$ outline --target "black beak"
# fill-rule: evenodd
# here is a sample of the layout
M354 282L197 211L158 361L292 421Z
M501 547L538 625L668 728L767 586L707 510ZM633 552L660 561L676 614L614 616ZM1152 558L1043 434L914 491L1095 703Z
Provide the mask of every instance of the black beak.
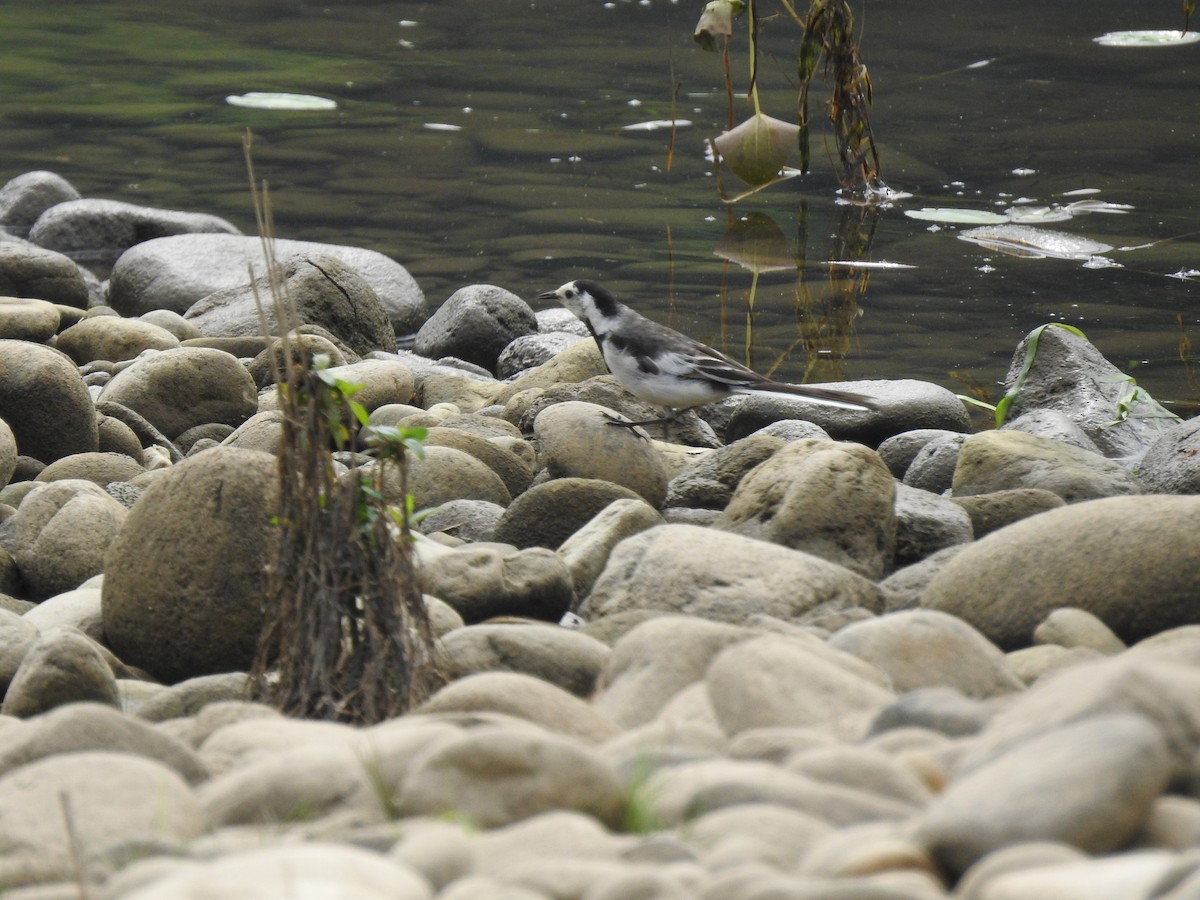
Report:
M559 298L555 291L547 291L538 295L537 299L542 300L553 300L557 301Z

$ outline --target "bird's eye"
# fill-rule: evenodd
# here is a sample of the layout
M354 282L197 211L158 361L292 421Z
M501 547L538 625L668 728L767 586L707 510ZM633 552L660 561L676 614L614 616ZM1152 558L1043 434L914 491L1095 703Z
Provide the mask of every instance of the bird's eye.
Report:
M575 291L570 289L565 292L565 297L569 299L575 297Z

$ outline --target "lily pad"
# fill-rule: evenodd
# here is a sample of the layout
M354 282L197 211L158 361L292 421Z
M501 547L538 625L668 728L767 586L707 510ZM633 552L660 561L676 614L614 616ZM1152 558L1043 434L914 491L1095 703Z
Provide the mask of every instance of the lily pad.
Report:
M756 114L744 122L714 139L717 150L728 167L740 180L752 185L764 185L777 177L792 151L796 147L800 130L798 126L760 113Z
M1200 32L1183 32L1172 29L1162 29L1160 30L1141 30L1110 32L1095 38L1095 42L1104 46L1117 47L1148 47L1175 46L1200 41Z
M241 108L290 111L325 111L337 109L337 102L331 99L310 95L276 92L250 92L240 95L228 95L225 99L227 104Z
M907 217L925 221L931 221L946 224L965 224L982 225L1003 223L1008 221L1008 216L983 210L956 208L926 208L903 211Z

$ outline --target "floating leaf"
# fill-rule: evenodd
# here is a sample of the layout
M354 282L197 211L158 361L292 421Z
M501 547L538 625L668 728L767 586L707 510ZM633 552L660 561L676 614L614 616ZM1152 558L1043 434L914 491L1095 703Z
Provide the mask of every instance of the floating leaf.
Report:
M771 217L758 211L737 219L713 249L714 255L733 262L746 269L760 273L794 269L798 266L792 245L777 224Z
M1157 30L1123 31L1106 33L1094 39L1095 42L1104 46L1117 47L1147 47L1170 46L1192 43L1200 40L1200 33L1167 29Z
M684 128L689 127L693 124L690 120L682 119L671 120L667 119L663 120L654 120L630 124L621 127L623 131L643 131L650 132L675 128Z
M1007 216L983 210L952 208L925 208L903 211L907 217L925 221L932 221L947 224L968 224L981 225L1002 223L1008 221Z
M984 226L959 233L960 238L1006 254L1028 258L1051 258L1085 260L1114 249L1111 245L1076 236L1068 233L1036 228L1026 225L1005 224L993 226Z
M721 48L732 35L733 19L743 12L745 5L743 0L711 0L705 7L697 23L693 38L704 50L715 51Z
M242 95L230 95L225 98L226 103L232 106L243 108L292 111L323 111L337 109L337 102L331 99L309 95L275 92L249 92Z
M799 129L797 125L779 120L761 113L757 113L748 120L713 139L718 151L730 170L740 179L751 185L763 185L776 178L791 152L796 146Z
M1072 219L1072 212L1061 206L1056 205L1052 206L1034 206L1014 207L1006 210L1008 220L1015 223L1036 223L1041 224L1065 221Z

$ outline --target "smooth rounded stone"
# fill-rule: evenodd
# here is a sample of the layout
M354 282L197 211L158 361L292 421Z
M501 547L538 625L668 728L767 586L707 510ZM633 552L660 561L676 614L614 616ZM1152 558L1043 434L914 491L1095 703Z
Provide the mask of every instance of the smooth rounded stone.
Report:
M737 759L755 759L781 764L794 754L818 747L827 747L841 744L826 732L816 728L785 726L770 726L743 730L729 742L728 756Z
M975 539L970 518L964 510L949 499L897 482L895 507L896 523L896 546L893 565L900 567L912 564L950 546L966 544Z
M50 340L59 328L60 316L58 308L52 303L41 299L0 296L0 339L25 341L44 343Z
M1065 843L1052 841L1034 841L1018 843L992 851L970 867L958 882L955 892L965 900L987 900L990 882L1009 873L1067 865L1079 862L1092 862L1089 858L1078 849Z
M469 542L492 541L496 527L505 507L483 500L456 499L447 501L434 508L415 525L423 533L444 532Z
M755 432L774 421L789 419L802 419L816 423L837 440L854 440L873 446L898 433L923 428L935 428L965 433L971 429L970 418L961 401L949 390L933 383L909 379L841 382L821 386L860 393L870 397L880 405L879 409L864 412L817 405L799 398L761 395L748 398L738 406L726 430L726 442L732 442Z
M556 549L615 500L642 499L636 492L626 487L593 478L566 477L553 479L533 486L509 505L497 526L495 539L519 547L542 547Z
M60 626L41 633L26 652L9 685L0 711L5 715L27 718L70 703L97 702L117 706L119 702L116 682L109 664L96 645L76 629Z
M788 806L765 801L734 805L709 811L682 826L680 832L685 842L711 863L711 854L718 854L732 836L753 841L753 854L741 857L763 862L781 871L791 870L813 842L834 829L830 824L812 815Z
M903 477L903 483L911 487L937 494L947 493L951 488L962 446L967 436L950 432L933 438L922 445L910 462Z
M305 802L294 789L276 795L285 763L277 762L290 754L302 755L321 745L362 749L365 737L360 730L343 723L321 720L300 720L277 716L235 716L212 724L211 730L196 727L193 738L200 756L214 776L205 788L206 803L210 808L220 806L222 816L238 822L287 815L288 811ZM300 761L312 769L331 769L329 757L303 755ZM312 788L336 799L341 797L315 778ZM254 803L269 804L272 809L262 807L263 816L257 816ZM180 714L201 716L205 708L201 707ZM257 799L244 797L248 790L257 791ZM363 773L354 772L355 785ZM230 773L237 774L231 781L225 777Z
M99 444L94 406L88 390L76 367L65 354L39 344L0 339L0 416L12 430L20 454L48 463L73 453L95 451Z
M970 435L963 443L952 485L954 495L960 497L1018 488L1039 488L1051 491L1070 503L1099 498L1139 493L1138 483L1119 463L1062 442L1017 431L987 431Z
M1069 444L1086 451L1103 455L1099 447L1078 424L1065 414L1056 410L1046 409L1033 409L1005 422L1001 427L1005 430L1015 430Z
M1200 418L1194 418L1167 431L1151 444L1135 469L1135 476L1144 491L1166 494L1200 494L1200 468L1195 458L1200 449Z
M427 375L421 379L419 387L419 402L429 410L433 410L440 405L449 404L455 408L453 414L472 413L492 405L499 382L483 380L472 373L457 371L453 374L444 374L438 373ZM449 418L450 412L441 418Z
M98 451L104 453L120 453L139 463L145 464L146 458L141 441L133 430L124 422L114 417L97 413Z
M555 859L588 859L614 862L628 856L638 842L631 835L615 834L593 816L575 810L551 810L511 824L477 833L472 841L477 873L512 880L516 869L526 869L529 863L545 862Z
M1034 631L1033 639L1035 644L1056 644L1066 647L1086 647L1107 655L1115 655L1126 649L1126 645L1095 615L1080 609L1064 607L1052 611Z
M107 554L102 599L104 626L111 648L125 661L141 667L165 682L176 682L193 676L246 669L253 659L261 626L268 551L276 537L270 520L277 505L276 460L270 455L252 451L216 447L161 472L134 506Z
M454 882L438 894L438 900L552 900L549 896L543 892L490 877L480 876L467 876Z
M270 302L261 305L258 299L272 296L271 279L264 274L250 284L242 284L218 290L198 300L186 310L184 317L206 337L234 337L263 334L264 324L269 335L301 326L321 326L360 356L374 350L395 350L395 333L384 305L366 279L332 255L311 255L300 253L279 261L279 276L289 301L285 320Z
M511 502L511 496L503 481L495 471L475 456L454 447L433 445L425 447L423 457L409 456L407 463L407 491L403 491L398 475L392 467L384 471L383 493L392 502L404 503L404 494L411 494L416 511L433 508L453 500L481 500L507 508ZM497 537L501 542L507 542L501 537Z
M831 439L830 435L818 425L801 419L784 419L770 423L747 437L775 437L787 443L805 439L818 439L827 440Z
M43 632L56 626L65 625L77 628L89 637L98 642L103 642L103 632L100 608L101 589L99 583L91 586L95 579L91 579L80 588L47 598L24 615L25 619Z
M16 470L19 453L15 436L7 423L0 417L0 489L7 485Z
M37 245L66 254L100 254L114 258L127 249L143 241L175 234L205 232L241 234L234 225L216 215L152 208L115 200L84 198L62 202L45 210L29 229L29 240Z
M784 770L806 776L821 783L838 784L917 806L924 806L933 797L933 792L907 768L890 755L874 748L841 744L803 749L790 756L783 765Z
M219 350L197 347L182 348L151 353L137 360L117 374L100 392L99 403L115 403L134 411L171 439L198 425L216 422L236 427L258 410L257 389L250 375L234 356Z
M274 455L278 452L284 429L284 414L277 410L269 410L253 414L220 440L220 444L226 447L257 451ZM179 444L192 447L203 437L196 434L197 430L212 428L212 423L208 425L196 426L177 439ZM218 426L226 430L229 426Z
M142 415L130 408L120 403L98 399L95 404L96 414L118 420L131 430L142 446L146 448L156 447L166 451L169 463L182 462L183 455L173 441L165 435Z
M535 389L545 389L561 384L574 384L609 374L598 347L594 341L579 341L568 346L547 362L527 371L501 386L497 393L495 402L506 407L505 419L515 423L514 416L519 419L529 401L517 404L511 415L506 405L519 395Z
M740 625L759 613L786 620L798 618L819 609L861 607L877 613L885 601L877 585L839 565L802 552L726 532L682 524L665 524L637 534L618 543L580 612L588 619L634 610L657 610L683 613Z
M647 866L629 865L626 871L619 871L594 879L582 896L582 900L630 900L634 898L652 898L656 900L692 900L695 896L695 890L700 877L698 872L686 873Z
M936 439L948 438L962 440L963 434L945 429L924 428L906 431L889 437L878 445L877 452L896 479L903 479L908 469L923 447Z
M0 223L10 232L24 234L45 209L63 202L80 199L80 194L68 181L56 173L44 170L34 170L14 177L0 187Z
M84 452L61 458L51 463L39 473L34 480L39 483L45 483L70 479L89 481L101 487L105 487L113 482L130 480L146 471L145 467L138 461L122 453L110 452Z
M949 498L966 511L971 521L975 538L981 538L1008 525L1037 514L1066 505L1066 501L1054 492L1039 488L1013 488L965 497Z
M1181 852L1192 850L1200 840L1200 801L1193 797L1186 797L1170 794L1165 794L1156 799L1137 839L1137 847L1143 849L1163 849Z
M641 496L653 507L661 506L667 493L667 475L659 453L650 442L628 428L616 427L612 424L611 414L601 406L576 401L556 404L541 411L534 421L534 436L538 443L539 453L550 478L581 478L601 480L628 488Z
M254 428L262 424L266 419L256 418L266 413L280 414L278 410L266 410L256 413L236 428L230 425L222 423L207 423L191 427L179 435L170 443L185 456L191 454L203 441L207 440L213 443L221 443L232 435L235 431L250 422L255 422ZM171 460L175 462L182 461L182 456L180 460Z
M388 851L388 857L410 867L424 877L437 892L450 884L471 875L475 862L471 837L464 823L447 822L439 820L415 818L406 823L403 835Z
M69 479L39 485L27 494L12 519L12 554L20 569L23 581L29 593L38 598L44 598L76 588L86 580L102 571L105 554L126 519L126 509L99 486L90 481Z
M1070 860L1025 866L1011 871L999 872L972 886L969 892L960 892L964 900L1027 900L1031 898L1052 898L1066 900L1123 900L1146 897L1176 900L1195 896L1194 890L1180 894L1160 892L1161 885L1179 864L1177 858L1166 852L1124 853L1107 858ZM1012 850L1020 852L1025 845L1019 845ZM986 865L989 855L980 865Z
M1057 644L1032 645L1006 654L1011 671L1026 685L1031 685L1043 678L1060 670L1101 658L1103 654L1091 648L1079 647L1067 648Z
M748 804L773 803L801 812L838 827L872 820L901 820L913 814L914 806L841 785L821 783L772 764L756 761L717 759L682 763L657 769L646 779L645 788L652 814L666 827L678 826L715 810Z
M618 499L609 504L562 543L557 551L569 570L577 600L586 597L602 571L614 547L626 538L662 523L664 518L651 506L641 499Z
M66 255L28 243L4 240L0 245L0 295L33 298L63 306L60 315L68 308L83 309L89 305L89 287L82 269Z
M908 728L924 728L952 737L970 736L981 731L991 719L992 712L985 703L965 696L954 687L934 686L912 690L902 694L892 703L881 710L872 721L868 735L873 736Z
M576 342L589 339L587 335L572 334L559 331L553 331L518 336L507 345L498 357L496 365L496 373L499 378L506 379L547 362L560 352Z
M513 443L507 445L454 427L435 427L428 429L423 444L426 448L435 446L452 447L472 455L499 475L511 497L516 497L528 488L533 478L533 455L531 446L528 456L521 454Z
M785 442L780 438L758 433L708 453L692 462L679 474L672 478L668 486L666 505L720 510L725 508L743 478L752 470L769 459Z
M220 290L248 286L250 271L261 273L267 271L262 242L258 236L198 234L160 238L138 244L124 253L114 266L109 287L109 303L123 315L138 315L160 307L182 314L198 301ZM425 301L419 286L403 266L378 252L362 248L276 238L272 242L274 255L279 261L299 256L333 256L369 283L383 305L396 335L415 331L425 319Z
M528 674L586 698L590 695L611 651L606 644L576 631L549 624L479 624L456 629L443 637L439 644L448 664L449 674L455 678L487 671L510 671Z
M924 687L950 686L968 697L982 699L1021 690L1024 686L1009 668L1003 652L972 627L955 616L929 609L920 609L892 613L852 624L837 631L827 642L830 647L856 656L886 672L897 692L902 693Z
M411 401L415 390L415 379L411 370L404 363L395 360L365 359L358 362L328 369L326 374L362 387L352 396L354 401L361 404L369 413L382 406L390 404L404 404Z
M1112 498L1071 505L1022 521L974 542L945 565L928 583L921 605L959 616L1005 650L1028 645L1035 629L1052 610L1069 605L1094 614L1128 644L1171 627L1200 622L1193 587L1200 579L1200 561L1190 524L1200 512L1200 498L1144 495Z
M199 330L193 324L186 321L181 313L167 309L151 309L139 315L137 319L159 327L174 335L181 342L187 340L199 338L202 336Z
M519 337L537 333L537 320L532 310L524 300L499 286L483 284L465 286L454 292L425 322L418 330L413 348L419 354L432 358L451 356L468 361L491 371L496 371L498 358L510 342Z
M1004 383L1009 390L1024 370L1019 393L1010 409L1010 417L1038 409L1057 410L1077 424L1098 447L1105 458L1136 460L1159 436L1174 430L1175 416L1157 403L1140 387L1132 397L1134 387L1127 375L1103 357L1092 343L1061 328L1050 327L1040 330L1033 364L1025 372L1029 334L1018 345Z
M757 633L750 629L693 617L666 615L641 623L617 640L604 667L592 706L626 729L651 721L673 697L685 688L703 679L712 659L728 646L754 637Z
M149 322L138 319L127 319L111 316L97 316L84 319L59 334L54 345L80 365L98 360L118 362L135 358L147 349L158 350L176 349L181 345L179 339L169 331Z
M742 480L715 527L723 530L813 554L869 578L881 577L893 554L896 540L895 489L893 477L876 453L861 445L820 441L799 441L784 446Z
M626 801L625 785L605 758L576 739L522 728L477 729L440 744L414 759L396 801L402 815L459 815L481 828L493 828L551 810L566 809L587 813L612 828L620 824Z
M522 616L556 623L572 605L574 597L570 574L564 562L553 552L540 547L506 552L496 547L468 545L457 549L441 552L428 559L423 558L417 572L423 591L447 603L468 623L476 623L495 616Z
M123 900L158 900L168 897L178 900L206 900L213 897L237 897L243 900L274 900L281 897L344 897L356 900L432 900L433 892L428 882L410 868L377 853L345 844L306 842L270 846L219 856L214 859L189 863L134 890L122 894Z
M1165 736L1148 718L1133 714L1096 715L1063 725L1028 739L951 781L926 809L916 824L915 838L928 849L944 870L955 877L992 850L1021 841L1059 840L1096 855L1119 849L1139 831L1152 805L1171 777L1172 758Z
M22 615L8 609L0 608L0 690L6 690L25 655L39 637L40 631L32 622L26 621Z
M909 837L907 825L890 822L868 822L850 826L819 836L808 849L794 870L797 874L845 879L891 873L923 874L922 886L928 888L936 884L940 890L934 896L944 896L941 891L943 882L927 852Z
M58 754L95 750L127 753L155 760L171 768L190 784L196 784L208 778L208 771L194 751L186 745L135 716L123 713L103 703L79 702L64 705L27 719L29 727L12 734L0 733L0 774L7 773L39 759Z
M90 751L54 755L32 762L0 777L0 853L8 860L17 860L16 870L43 882L58 877L76 882L81 876L89 882L106 875L132 853L177 852L206 829L203 813L188 785L175 771L157 761L121 752ZM64 814L70 816L71 828L64 827ZM1 865L11 875L11 862Z
M620 729L611 719L565 689L527 674L511 672L487 672L464 677L445 686L413 712L422 714L498 712L531 722L557 734L592 743L598 743L618 735Z
M886 676L852 656L829 648L816 640L778 634L770 634L733 644L717 654L707 668L705 683L713 707L723 730L731 736L751 728L778 726L804 726L824 730L836 737L852 741L862 736L876 714L895 699L895 695L885 684Z

